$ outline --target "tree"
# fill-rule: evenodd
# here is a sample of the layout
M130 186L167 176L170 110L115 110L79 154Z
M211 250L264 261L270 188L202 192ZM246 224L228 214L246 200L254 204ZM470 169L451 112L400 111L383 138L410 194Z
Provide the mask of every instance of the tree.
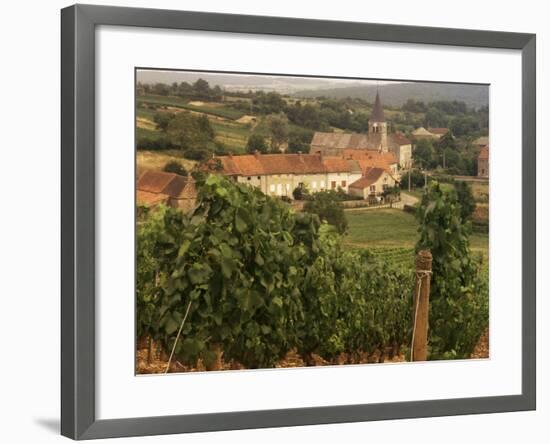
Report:
M201 114L198 118L197 123L200 131L205 134L208 138L209 140L213 140L215 136L215 133L206 114Z
M253 153L257 151L261 153L267 153L268 147L264 137L261 134L254 133L249 136L246 146L246 152Z
M202 117L197 117L187 112L180 112L168 123L167 130L168 134L174 143L184 150L193 149L206 149L209 142L213 142L214 133L206 118L206 122Z
M280 150L280 146L288 140L288 120L284 114L274 114L267 117L267 123L269 130L270 134L271 150L276 152Z
M424 168L431 168L433 165L433 157L434 153L433 146L430 140L426 139L420 139L415 146L413 154L414 163L419 166L421 166Z
M289 132L288 145L288 151L292 153L305 152L309 151L309 147L314 133L310 130L304 129L294 129Z
M459 137L461 136L479 132L480 128L480 122L475 116L469 115L461 115L461 116L454 118L451 123L451 128L454 134Z
M166 163L163 169L164 172L173 173L182 176L188 176L188 173L185 167L179 162L175 160L173 160Z
M210 94L210 88L209 83L205 80L201 78L200 78L195 82L193 84L193 88L195 95L199 98L205 98L203 99L209 98Z
M420 188L424 187L426 179L425 175L421 171L417 169L412 169L403 174L400 183L401 189L408 189L409 179L409 173L411 177L411 184L413 188ZM430 179L428 176L427 180L430 181Z
M456 181L455 184L455 188L457 195L458 202L460 205L460 212L462 220L465 221L471 220L471 217L475 209L476 203L472 191L471 186L467 182L463 181Z
M430 106L427 111L425 115L424 126L427 127L446 127L448 124L448 120L444 114L438 109L434 107Z
M167 127L171 120L175 117L175 113L165 112L155 112L153 119L155 123L158 130L162 131L166 131Z
M184 97L191 96L193 93L193 86L187 82L180 82L177 89L177 95L180 96Z
M161 83L155 83L153 86L152 90L153 94L166 96L169 94L170 90L169 86L167 84Z
M317 214L320 220L325 221L336 228L337 232L341 234L346 232L348 224L342 205L339 203L336 192L333 190L317 192L313 196L313 200L307 201L304 206L304 211L310 213Z

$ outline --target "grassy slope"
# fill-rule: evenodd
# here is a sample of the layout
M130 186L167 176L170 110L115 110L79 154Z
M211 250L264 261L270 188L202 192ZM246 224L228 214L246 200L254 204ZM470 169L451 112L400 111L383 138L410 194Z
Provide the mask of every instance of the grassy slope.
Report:
M346 236L344 242L351 247L374 248L414 248L417 241L418 235L417 231L418 225L414 216L401 210L391 209L382 209L378 210L368 210L348 212L346 214L349 224L348 234ZM474 233L470 236L471 251L483 253L486 258L488 254L488 234Z
M179 162L189 171L191 170L196 162L183 158L180 152L176 150L154 151L138 150L136 157L137 172L138 176L145 170L162 170L166 163L170 161L175 160Z
M202 106L192 105L186 100L180 97L174 96L145 95L137 97L137 102L164 106L168 106L201 112L210 115L235 120L243 116L245 114L238 110L226 106L222 103L210 102L203 102Z

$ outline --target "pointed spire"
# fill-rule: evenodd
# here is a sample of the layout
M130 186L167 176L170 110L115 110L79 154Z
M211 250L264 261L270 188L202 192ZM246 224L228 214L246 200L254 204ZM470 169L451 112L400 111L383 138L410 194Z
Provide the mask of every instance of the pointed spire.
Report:
M380 99L378 89L377 91L375 101L370 118L371 123L372 122L385 122L385 118L382 106Z

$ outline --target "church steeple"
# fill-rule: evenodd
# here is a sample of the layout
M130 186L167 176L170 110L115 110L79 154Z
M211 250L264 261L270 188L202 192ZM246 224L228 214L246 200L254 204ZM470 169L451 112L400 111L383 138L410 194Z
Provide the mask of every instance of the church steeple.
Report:
M387 132L387 125L384 114L378 90L377 91L376 96L371 115L368 122L369 132L369 138L372 137L373 141L376 140L376 142L379 146L379 150L384 152L388 151Z
M376 96L374 104L370 118L370 121L375 122L385 122L385 118L384 113L381 102L378 90L377 91Z

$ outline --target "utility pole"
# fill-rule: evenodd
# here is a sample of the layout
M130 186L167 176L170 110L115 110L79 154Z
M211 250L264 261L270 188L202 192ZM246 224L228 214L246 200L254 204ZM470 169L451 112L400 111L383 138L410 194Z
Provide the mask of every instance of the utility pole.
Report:
M411 158L411 161L409 165L408 176L408 191L411 192L411 177L413 161Z

